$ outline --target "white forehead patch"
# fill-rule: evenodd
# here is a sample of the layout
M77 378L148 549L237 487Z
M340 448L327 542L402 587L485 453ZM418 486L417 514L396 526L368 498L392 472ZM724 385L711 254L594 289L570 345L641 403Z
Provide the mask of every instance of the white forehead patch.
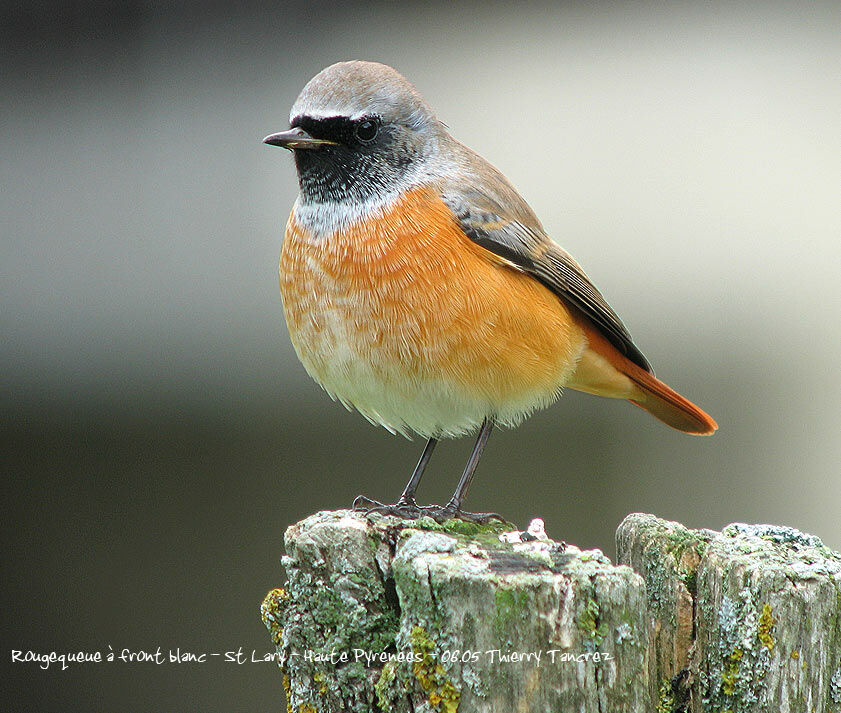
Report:
M316 120L338 117L346 117L353 121L376 113L367 111L360 109L349 113L348 108L336 106L314 107L299 106L298 101L293 106L289 116L290 123L297 117L302 116L306 116Z

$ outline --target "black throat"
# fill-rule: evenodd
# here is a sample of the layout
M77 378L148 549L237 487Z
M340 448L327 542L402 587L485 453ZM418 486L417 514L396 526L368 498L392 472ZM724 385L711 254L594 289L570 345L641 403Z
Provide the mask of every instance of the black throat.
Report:
M292 127L300 127L315 138L335 141L336 145L325 145L312 149L298 149L294 151L301 193L306 200L314 202L364 201L387 190L409 169L416 156L402 137L398 127L382 124L379 117L364 117L352 120L341 116L322 118L299 116L292 121ZM359 139L361 124L373 121L377 123L376 137L367 141Z

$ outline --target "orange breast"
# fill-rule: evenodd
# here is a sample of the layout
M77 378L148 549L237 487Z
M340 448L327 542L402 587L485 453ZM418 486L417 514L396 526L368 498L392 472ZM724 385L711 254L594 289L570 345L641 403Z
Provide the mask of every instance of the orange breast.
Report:
M440 402L440 411L453 411L452 424L435 426L446 432L460 433L492 414L504 423L515 423L527 413L552 401L569 377L585 344L585 337L562 302L536 280L508 266L465 236L447 207L432 189L419 188L407 193L383 213L359 222L340 234L314 237L290 217L281 257L280 278L285 313L292 341L307 371L332 394L357 407L373 420L401 429L400 422L427 436L434 427L417 428L412 421L412 409L423 410L420 398ZM444 420L441 414L424 420Z

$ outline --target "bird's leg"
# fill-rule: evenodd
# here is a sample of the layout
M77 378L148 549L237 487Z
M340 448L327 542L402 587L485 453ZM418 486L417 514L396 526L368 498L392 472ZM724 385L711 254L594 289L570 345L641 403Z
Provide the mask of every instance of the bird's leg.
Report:
M417 506L415 495L421 479L427 465L438 442L436 438L430 438L427 443L415 468L397 503L390 505L384 504L360 495L353 501L353 509L360 509L365 510L367 514L373 512L407 518L415 518L421 515L421 509Z
M479 523L486 523L492 519L504 520L501 516L495 513L472 513L461 510L461 505L469 487L495 422L492 417L488 417L483 422L475 445L454 493L447 505L418 506L415 500L415 493L423 473L437 442L436 438L430 438L412 475L397 503L389 505L372 500L364 496L359 496L354 500L353 509L364 510L365 514L376 513L410 519L428 516L440 522L452 518L456 518Z
M483 422L475 445L454 493L449 502L436 514L440 517L455 517L476 522L485 523L494 518L502 520L501 516L495 513L469 513L461 510L461 505L475 473L476 468L486 445L491 431L495 423L493 417L487 417Z
M398 506L407 505L416 507L415 495L422 476L436 446L438 441L436 438L430 438L427 443L415 468L397 503Z

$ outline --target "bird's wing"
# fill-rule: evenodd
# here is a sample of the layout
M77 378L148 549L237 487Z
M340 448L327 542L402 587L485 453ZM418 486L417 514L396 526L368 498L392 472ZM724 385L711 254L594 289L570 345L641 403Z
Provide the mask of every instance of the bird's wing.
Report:
M533 276L554 293L588 317L603 336L623 355L646 371L653 374L650 364L634 343L630 334L620 319L589 279L579 264L564 250L547 236L531 209L501 174L490 165L485 165L481 182L485 189L469 186L441 185L440 190L442 199L452 212L467 236L476 243L524 272Z

